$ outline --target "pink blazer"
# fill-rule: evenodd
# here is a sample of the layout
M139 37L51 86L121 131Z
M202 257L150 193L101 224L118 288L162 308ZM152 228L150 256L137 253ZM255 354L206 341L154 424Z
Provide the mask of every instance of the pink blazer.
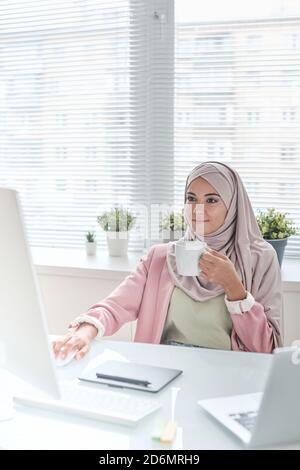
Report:
M93 306L85 313L99 320L104 327L105 335L112 335L126 322L137 320L137 326L134 341L149 343L160 343L161 338L167 314L170 300L174 287L174 283L169 274L166 260L167 244L152 246L147 255L142 258L133 272L106 298ZM233 325L231 336L231 344L232 350L237 350L267 353L271 353L274 347L273 332L272 326L268 323L263 307L260 303L256 302L249 311L242 314L231 314Z

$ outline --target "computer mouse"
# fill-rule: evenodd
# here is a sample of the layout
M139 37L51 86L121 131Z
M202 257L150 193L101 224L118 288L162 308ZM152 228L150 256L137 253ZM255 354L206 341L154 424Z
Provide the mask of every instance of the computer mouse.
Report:
M60 367L65 366L71 362L75 356L77 352L78 351L72 350L71 350L67 356L67 357L63 359L59 356L55 358L55 362L56 366Z

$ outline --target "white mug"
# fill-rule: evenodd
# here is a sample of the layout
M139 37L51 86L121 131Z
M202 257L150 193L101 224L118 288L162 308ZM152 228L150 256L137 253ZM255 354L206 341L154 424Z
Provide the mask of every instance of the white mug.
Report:
M177 271L179 275L186 276L197 276L201 272L201 268L199 266L199 260L203 253L209 250L207 243L198 240L190 241L184 240L180 240L175 243L175 251Z

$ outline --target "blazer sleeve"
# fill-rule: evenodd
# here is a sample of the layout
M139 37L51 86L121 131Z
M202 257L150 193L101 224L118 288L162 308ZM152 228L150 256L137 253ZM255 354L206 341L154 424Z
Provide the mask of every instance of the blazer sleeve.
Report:
M240 313L231 310L230 305L228 307L233 323L232 345L235 349L239 349L252 352L271 353L274 348L282 346L283 318L283 297L281 275L280 268L275 250L270 245L264 257L260 258L260 269L255 264L257 271L255 277L253 273L253 276L251 288L250 301L247 306L247 302L241 301L242 308ZM234 304L240 304L237 300Z
M269 322L264 311L264 307L259 302L255 301L253 305L249 310L242 313L231 313L231 317L233 324L232 340L236 348L250 352L271 353L275 346L274 336L275 336L274 326Z
M141 258L134 271L128 276L122 282L113 292L104 299L91 306L87 311L78 317L75 321L85 320L96 326L100 335L113 335L125 322L133 321L137 319L147 279L149 269L155 248L153 245L145 256Z

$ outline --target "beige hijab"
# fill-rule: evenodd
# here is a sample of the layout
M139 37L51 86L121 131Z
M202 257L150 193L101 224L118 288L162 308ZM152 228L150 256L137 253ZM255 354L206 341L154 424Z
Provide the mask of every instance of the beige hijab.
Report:
M262 304L268 320L274 331L275 345L281 344L279 326L281 322L283 310L283 301L280 268L274 248L262 238L247 192L239 175L235 170L224 163L209 161L201 164L194 168L186 180L185 193L185 200L187 189L191 182L201 176L212 185L220 195L228 211L224 223L218 230L202 237L209 247L226 255L233 263L245 289L252 294L256 301ZM203 301L213 298L225 292L223 288L218 284L208 282L199 277L190 277L182 276L177 273L175 255L175 244L169 242L167 260L169 272L176 286L188 294L194 300ZM186 219L188 227L184 238L189 239L198 238Z

